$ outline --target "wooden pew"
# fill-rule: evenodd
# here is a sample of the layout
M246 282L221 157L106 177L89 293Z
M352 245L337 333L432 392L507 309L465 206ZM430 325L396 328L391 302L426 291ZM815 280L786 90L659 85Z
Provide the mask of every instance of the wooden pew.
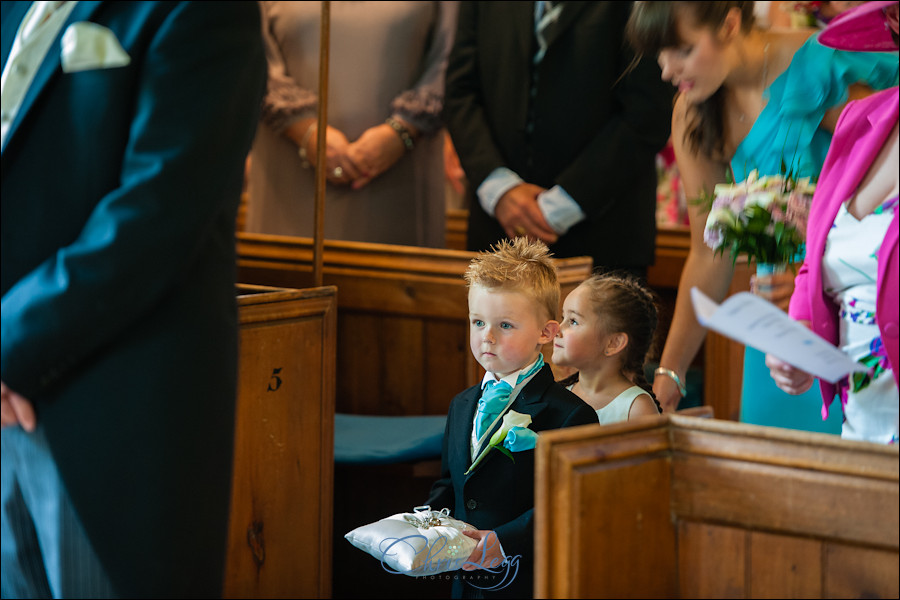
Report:
M647 278L650 285L656 288L664 288L677 289L690 246L690 231L688 227L683 226L659 227L656 236L655 263L648 268Z
M446 213L445 230L445 244L448 249L462 250L466 250L467 246L468 209L456 209L448 208Z
M446 414L452 396L480 380L483 372L468 350L467 295L463 275L475 252L329 240L324 241L323 282L338 288L337 361L337 412L372 415L413 415ZM311 238L238 233L237 245L239 278L243 282L300 289L310 284L312 269L312 242ZM589 275L592 263L589 257L556 260L564 296ZM553 349L549 344L544 353L548 360ZM559 377L567 373L561 369L555 369Z
M240 331L239 386L236 419L231 511L224 591L225 598L328 598L331 594L336 312L336 290L332 286L298 290L242 285L238 287Z
M536 597L551 598L898 598L898 495L898 447L840 440L835 436L764 427L675 414L606 426L591 425L543 433L536 449Z

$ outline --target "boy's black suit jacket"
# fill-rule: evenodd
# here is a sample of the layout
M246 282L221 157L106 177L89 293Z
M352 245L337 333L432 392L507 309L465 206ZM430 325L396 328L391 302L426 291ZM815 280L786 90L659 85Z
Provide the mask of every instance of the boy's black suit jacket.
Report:
M483 570L454 572L453 597L509 597L520 598L533 596L534 546L534 450L514 452L515 462L499 451L492 449L469 475L465 474L472 462L470 444L474 416L481 393L480 385L475 385L457 395L451 402L443 441L441 478L433 485L428 502L433 509L450 508L452 516L468 523L478 529L495 531L505 554L518 559L510 569L500 568L492 580ZM546 364L519 393L509 409L532 416L531 429L537 432L598 422L597 414L587 403L554 381L552 369ZM499 421L491 432L501 427Z

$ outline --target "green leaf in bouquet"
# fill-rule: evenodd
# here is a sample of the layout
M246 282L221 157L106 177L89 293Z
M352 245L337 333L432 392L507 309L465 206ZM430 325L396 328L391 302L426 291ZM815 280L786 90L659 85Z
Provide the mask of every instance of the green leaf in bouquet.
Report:
M776 244L780 244L785 237L785 224L782 222L777 222L774 226L774 237Z

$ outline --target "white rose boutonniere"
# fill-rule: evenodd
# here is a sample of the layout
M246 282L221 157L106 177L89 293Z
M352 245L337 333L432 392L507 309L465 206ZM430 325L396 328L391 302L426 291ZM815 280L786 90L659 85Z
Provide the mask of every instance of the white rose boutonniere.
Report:
M538 434L528 428L532 421L531 416L510 410L504 415L501 426L490 439L489 443L473 462L465 474L468 475L481 461L490 450L494 448L502 452L514 461L513 452L517 452L534 449Z

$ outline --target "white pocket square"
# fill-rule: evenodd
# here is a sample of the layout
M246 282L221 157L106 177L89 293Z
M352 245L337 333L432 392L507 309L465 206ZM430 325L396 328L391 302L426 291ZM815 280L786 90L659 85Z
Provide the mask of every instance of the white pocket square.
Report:
M61 64L64 72L69 73L87 70L127 66L130 62L130 57L124 50L113 32L107 28L92 22L77 22L71 24L64 33L61 42Z

